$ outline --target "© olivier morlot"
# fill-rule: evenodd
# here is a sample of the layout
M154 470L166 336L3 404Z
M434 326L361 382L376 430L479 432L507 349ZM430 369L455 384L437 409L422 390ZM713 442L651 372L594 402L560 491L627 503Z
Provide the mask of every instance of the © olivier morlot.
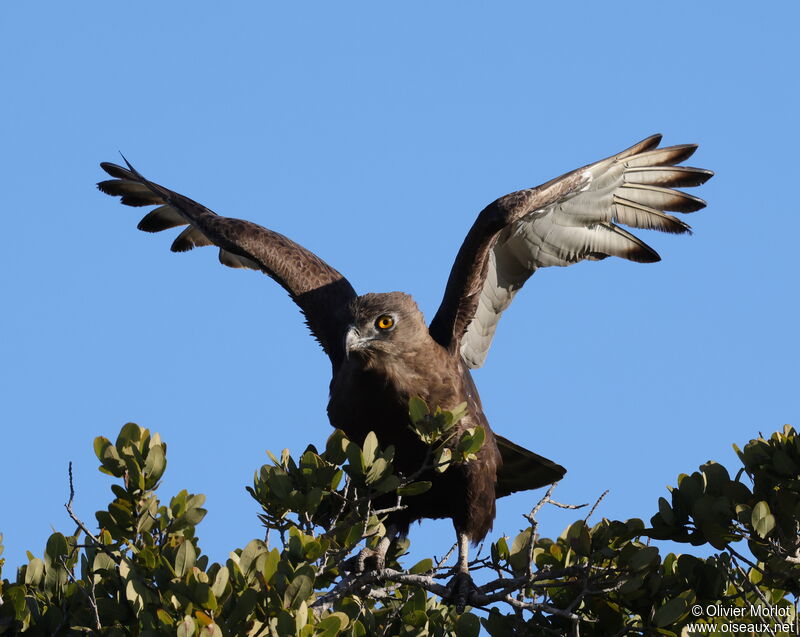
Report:
M99 189L131 206L157 205L137 226L150 233L187 225L170 247L175 253L210 244L219 247L219 260L227 266L259 269L280 284L302 310L310 329L333 364L328 413L330 423L361 445L367 433L375 430L382 445L395 445L395 470L408 475L417 471L426 457L426 447L409 428L408 398L418 396L430 406L451 410L466 401L467 411L453 440L467 427L483 426L487 437L475 461L455 465L442 474L431 470L419 478L433 482L429 492L405 500L406 508L391 514L375 562L380 565L392 536L407 534L410 523L425 518L452 518L458 539L459 559L450 591L461 607L469 595L468 544L480 542L492 527L496 499L517 491L537 488L561 479L566 469L491 432L469 370L482 366L501 315L530 276L540 267L558 266L615 256L638 262L654 262L661 259L653 249L618 225L676 233L689 232L689 225L664 211L693 212L706 206L703 200L673 188L703 185L713 174L710 170L678 165L695 153L696 144L657 148L662 136L656 134L615 155L568 173L538 187L513 192L490 203L478 215L455 258L440 307L428 326L412 297L402 292L357 294L345 277L317 256L286 237L252 222L220 216L198 203L144 178L133 168L103 162L101 166L113 179L98 183Z

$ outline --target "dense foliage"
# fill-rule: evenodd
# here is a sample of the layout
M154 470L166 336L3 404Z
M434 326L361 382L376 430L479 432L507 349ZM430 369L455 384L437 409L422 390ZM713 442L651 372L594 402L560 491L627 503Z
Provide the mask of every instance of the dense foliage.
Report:
M538 537L536 513L551 502L552 488L526 517L529 525L514 538L500 537L470 563L477 587L464 614L447 605L448 558L405 564L408 540L393 541L382 571L357 571L353 556L364 542L374 547L385 532L381 516L429 487L427 483L393 473L393 448L383 449L373 434L359 447L336 430L321 452L310 445L297 459L285 451L259 470L249 490L261 507L260 518L268 530L265 537L232 552L225 564L210 563L200 549L196 528L205 515L204 496L181 491L164 504L156 492L166 467L166 443L136 424L126 424L114 443L100 436L93 444L102 472L114 478L112 503L96 513L98 532L72 514L72 492L67 508L77 528L73 534L52 533L41 558L31 555L14 580L0 581L0 634L201 635L349 636L376 635L493 635L678 635L694 622L718 625L735 620L705 609L732 609L743 630L768 618L776 634L796 634L792 604L800 593L800 437L790 426L766 439L752 440L738 453L743 465L732 479L724 467L711 461L690 475L682 474L647 526L640 520L589 522L592 512L571 524L557 539ZM429 462L443 472L450 463L468 461L484 441L479 427L454 442L449 435L460 414L428 410L416 401L410 406L415 430L432 445ZM650 538L712 546L718 553L707 558L661 553Z

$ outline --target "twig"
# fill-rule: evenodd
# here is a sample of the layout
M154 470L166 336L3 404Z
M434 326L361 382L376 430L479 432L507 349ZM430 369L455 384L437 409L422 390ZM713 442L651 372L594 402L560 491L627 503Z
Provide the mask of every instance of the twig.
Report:
M588 522L589 519L593 514L603 499L607 496L610 491L607 488L599 497L595 503L592 508L584 519L584 522Z
M93 612L95 623L95 628L99 631L103 628L100 619L95 594L95 586L93 573L89 573L89 579L91 586L90 592L87 592L85 588L79 585L70 569L68 567L63 555L60 555L60 560L69 578L85 596Z
M744 562L750 566L758 572L763 575L765 574L763 570L750 560L744 556L739 553L728 544L725 549L730 553L733 558L737 558Z
M530 521L537 515L542 506L550 500L550 496L555 488L559 482L553 482L550 486L545 494L538 502L530 512L530 513L523 516Z
M528 514L522 516L530 523L530 534L527 558L526 574L529 579L532 574L532 566L536 532L538 522L535 517L546 502L552 502L550 496L559 482L553 482L550 486L545 494Z
M566 509L570 509L572 510L584 508L589 505L587 503L576 505L566 504L558 502L554 500L550 499L548 502L559 508Z
M757 585L751 583L748 576L741 567L738 562L735 556L732 555L731 558L735 565L737 569L742 576L744 584L750 588L752 592L756 594L765 606L769 606L770 605L766 598ZM730 550L730 546L726 548ZM742 601L745 601L744 597Z
M438 561L434 570L440 570L444 565L450 558L457 547L457 543L454 543L446 554Z
M338 520L344 511L347 503L347 497L350 485L350 478L348 475L345 480L345 483L341 495L336 491L331 492L342 497L342 504L330 523L331 528L335 527Z
M89 538L94 542L94 545L108 555L117 564L121 564L121 558L108 548L93 534L88 529L85 525L73 512L72 505L75 495L73 482L72 463L70 460L68 468L70 495L69 501L64 505L71 518L85 534Z
M319 597L311 606L316 613L321 613L330 608L338 599L352 591L365 587L370 587L374 584L387 581L421 587L441 597L447 596L447 587L437 583L429 576L405 573L392 569L387 568L380 571L368 572L350 580L344 580L327 593Z
M396 504L395 506L387 508L372 511L371 515L379 516L394 512L400 511L406 509L407 507L406 505ZM399 503L399 497L398 500Z

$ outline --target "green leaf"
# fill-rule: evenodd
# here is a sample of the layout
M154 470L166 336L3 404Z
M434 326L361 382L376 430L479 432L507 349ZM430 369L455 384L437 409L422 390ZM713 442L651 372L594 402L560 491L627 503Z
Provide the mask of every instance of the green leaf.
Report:
M214 582L211 588L212 593L213 593L217 599L222 597L228 584L230 575L228 568L224 566L222 566L217 573L215 577Z
M144 467L144 472L146 480L145 486L149 489L153 488L163 475L167 465L164 445L150 446Z
M481 624L479 618L471 613L467 612L459 616L455 623L455 629L456 637L478 637L480 632Z
M45 568L44 563L40 558L33 558L26 567L25 574L24 583L29 586L36 588L38 588L43 577Z
M702 494L703 488L702 479L699 473L695 473L690 476L686 474L680 474L678 478L679 491L687 500L690 505Z
M380 481L389 469L389 466L385 459L379 458L374 460L369 469L366 476L366 484L370 484Z
M244 548L239 558L239 569L248 581L252 581L255 577L255 569L258 556L267 551L266 545L260 540L252 540Z
M336 637L340 632L346 628L349 622L349 618L343 613L337 612L321 620L315 627L315 635L319 635L321 637Z
M342 464L346 457L345 446L348 441L343 431L337 428L329 437L326 443L326 449L325 454L328 461L337 465Z
M751 520L752 527L761 538L765 538L775 526L775 518L771 513L768 504L764 501L759 501L753 509Z
M434 467L437 472L442 473L448 469L452 458L452 453L450 448L446 447L442 447L435 455L434 460Z
M409 573L414 574L419 574L427 572L432 570L433 566L433 559L427 558L418 562L413 566L409 569Z
M716 495L720 495L723 489L730 481L730 475L725 467L715 462L711 461L700 466L704 481L704 491L709 494Z
M466 455L476 454L482 446L485 440L485 429L479 426L466 430L459 441L458 446L459 451Z
M678 622L686 613L688 608L688 604L686 600L681 598L675 598L670 600L656 610L653 619L653 623L658 627L668 627Z
M142 440L142 439L146 432L141 427L134 423L129 422L122 427L116 441L116 445L118 449L122 449L125 445L134 445Z
M180 546L177 551L175 559L175 571L179 578L185 576L194 565L196 558L196 551L193 543L189 540L185 540Z
M501 559L507 559L510 553L506 537L502 537L496 542L497 550L498 554Z
M106 438L101 436L94 439L94 450L97 457L101 464L101 471L118 478L123 476L125 469L124 465L115 446Z
M45 554L45 575L44 584L46 591L52 594L59 593L67 581L67 573L64 563L68 554L68 546L66 538L60 533L54 533L49 538L46 545Z
M482 620L483 626L491 637L513 637L517 634L515 617L502 614L497 608L492 608L487 617Z
M381 493L387 493L396 490L400 484L400 478L394 474L390 474L378 482L372 487Z
M591 541L589 535L588 529L584 520L578 520L567 528L562 535L570 548L578 555L585 557L589 555L591 548Z
M219 626L215 623L212 623L205 626L201 629L199 633L200 637L223 637L223 634Z
M296 613L295 614L295 627L298 635L304 635L308 633L301 630L306 626L308 619L308 609L307 604L305 600L301 601Z
M515 571L521 571L526 569L528 564L528 551L531 539L531 528L529 527L517 535L512 543L509 558L509 562Z
M423 629L428 621L427 613L423 610L413 610L402 614L403 622L417 629ZM422 634L427 634L423 632Z
M283 637L287 637L297 634L294 616L283 610L279 610L277 614L277 634Z
M124 461L127 473L126 486L131 490L136 490L143 491L145 488L145 481L140 464L136 458L132 456L124 456Z
M173 626L174 622L171 616L163 608L159 608L156 610L156 614L159 621L166 626Z
M181 520L186 526L196 526L203 520L207 513L207 510L199 507L195 507L187 510Z
M370 431L365 438L362 448L364 461L366 466L371 465L375 459L378 446L378 440L376 434L372 431Z
M194 581L191 587L193 598L202 608L213 611L217 609L218 605L216 598L211 589L208 583L200 581Z
M284 607L291 609L299 609L301 604L307 600L313 589L313 583L311 578L306 575L301 574L294 577L284 593L283 601Z
M659 558L659 551L657 547L649 546L644 546L637 549L628 560L628 565L633 572L648 568L652 564Z
M418 481L397 489L397 494L401 496L414 496L426 492L431 488L432 484L430 481Z
M794 462L790 456L786 452L781 449L775 451L772 457L772 466L781 476L792 478L800 473L800 465Z
M155 550L150 547L146 547L140 551L136 557L137 561L147 569L152 570L156 568L158 561Z
M190 616L188 615L178 624L176 633L178 637L193 637L195 630L195 620Z
M468 413L468 406L467 402L462 402L450 411L453 425L457 423Z
M274 496L280 500L286 500L289 496L292 490L292 482L290 477L281 469L276 468L267 476L267 483Z
M659 513L665 524L672 526L675 522L675 518L671 507L667 500L663 497L659 497L658 502Z
M349 467L355 476L363 476L366 470L366 465L364 456L360 447L356 444L352 442L349 442L346 449L347 457L349 461Z
M353 525L354 526L349 527L345 535L343 542L344 548L349 548L355 545L362 539L363 531L363 525L359 522Z
M280 560L280 554L277 549L273 549L266 554L261 571L263 579L268 584L277 570Z
M306 495L304 508L310 513L314 513L317 509L322 501L324 493L323 490L318 487L313 487Z
M412 423L416 423L426 417L430 412L427 405L420 397L412 396L409 400L409 415Z
M149 597L148 590L143 582L134 576L130 576L126 583L125 590L125 597L134 609L136 613L141 613L143 609L144 609Z

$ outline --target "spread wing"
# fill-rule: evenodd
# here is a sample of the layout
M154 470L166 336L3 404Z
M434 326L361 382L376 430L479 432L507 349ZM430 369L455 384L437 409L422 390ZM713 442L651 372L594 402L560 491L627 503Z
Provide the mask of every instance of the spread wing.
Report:
M481 212L459 251L453 266L442 303L430 326L433 338L453 352L459 351L468 366L475 369L483 364L501 315L528 278L540 267L569 265L584 260L595 260L616 256L638 262L660 261L659 255L642 241L616 224L675 233L690 232L689 225L665 211L692 212L705 207L705 201L673 188L698 186L708 180L714 172L697 168L676 165L692 155L697 145L685 145L657 148L662 136L654 135L615 155L566 174L539 187L516 192L496 200Z
M498 471L495 492L497 499L515 492L536 489L560 480L566 474L566 469L559 465L520 446L495 433L495 439L502 458L502 465Z
M302 310L311 331L336 367L344 356L344 335L349 321L349 302L357 296L347 279L314 254L282 235L251 222L220 216L192 200L146 179L129 164L127 169L111 163L102 163L101 167L115 179L99 182L97 187L104 193L121 197L121 203L131 206L158 206L143 217L137 228L147 232L157 232L178 226L187 226L174 241L171 248L172 252L183 252L197 247L213 245L219 247L219 261L230 267L260 270L279 283Z

